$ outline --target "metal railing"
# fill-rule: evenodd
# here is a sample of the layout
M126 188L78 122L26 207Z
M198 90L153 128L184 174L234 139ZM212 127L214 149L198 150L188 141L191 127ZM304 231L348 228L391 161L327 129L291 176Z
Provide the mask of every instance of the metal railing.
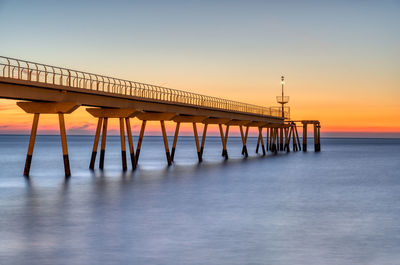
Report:
M95 92L104 92L108 93L135 97L135 99L140 98L159 102L178 103L197 107L201 107L239 112L278 117L282 116L280 107L264 107L235 101L209 96L143 83L125 80L101 75L74 70L48 65L12 58L0 56L0 76L4 78L8 78L74 88L86 89ZM289 118L290 112L289 107L285 112L285 118Z
M277 102L281 104L285 104L289 102L289 96L282 96L284 97L280 96L276 96Z

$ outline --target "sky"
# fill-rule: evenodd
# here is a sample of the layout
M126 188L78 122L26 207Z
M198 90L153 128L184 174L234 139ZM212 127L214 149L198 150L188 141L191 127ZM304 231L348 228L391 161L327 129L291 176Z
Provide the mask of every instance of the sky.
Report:
M400 0L362 1L260 1L256 0L236 1L197 1L193 0L179 1L34 1L0 0L0 54L6 56L179 89L265 106L276 106L276 96L280 94L280 75L286 76L285 91L290 97L291 119L320 119L322 136L335 137L400 137ZM0 99L0 133L28 134L33 117L17 108L13 100ZM69 134L93 134L96 121L82 107L65 119ZM41 115L39 126L39 134L58 134L57 118L52 115ZM149 133L159 134L159 128L157 123L151 123ZM115 134L118 130L117 121L111 121L111 128ZM138 133L139 120L134 119L134 132ZM167 123L168 132L173 132L173 123ZM184 132L191 136L190 127L183 127Z

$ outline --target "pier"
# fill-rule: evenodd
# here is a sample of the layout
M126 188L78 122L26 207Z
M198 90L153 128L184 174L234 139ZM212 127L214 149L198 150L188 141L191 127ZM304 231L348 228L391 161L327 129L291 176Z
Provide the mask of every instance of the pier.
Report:
M156 121L160 123L160 129L162 133L167 164L173 165L175 152L179 151L177 143L181 123L191 123L193 127L193 132L199 164L203 159L203 153L208 126L217 126L220 133L222 150L221 154L225 159L229 159L227 147L230 127L235 126L239 127L242 141L242 154L244 158L248 156L247 143L249 128L253 127L258 129L258 141L256 149L257 154L260 146L264 156L269 151L273 153L282 152L290 152L290 143L294 152L302 149L307 152L307 125L312 124L314 128L314 143L316 152L320 151L320 122L315 120L306 120L294 121L290 120L290 109L284 105L289 101L283 92L283 76L282 80L282 96L276 98L281 107L265 107L148 84L126 80L33 62L0 56L0 98L16 100L24 100L16 104L27 113L33 114L33 120L30 138L24 170L24 175L29 176L39 119L41 114L57 115L59 122L65 173L66 178L71 175L64 116L71 113L80 107L86 107L87 112L97 120L97 124L89 168L94 170L98 147L101 136L99 163L99 168L104 169L105 150L107 135L108 119L118 119L120 124L121 156L122 171L126 171L128 167L125 141L127 135L131 168L134 170L139 162L140 152L147 121ZM133 140L130 119L135 118L141 121L141 127L138 141L135 148ZM171 151L168 142L165 122L175 122L175 131ZM301 145L297 129L297 123L301 123L303 127L303 136ZM197 124L203 124L204 128L200 140Z

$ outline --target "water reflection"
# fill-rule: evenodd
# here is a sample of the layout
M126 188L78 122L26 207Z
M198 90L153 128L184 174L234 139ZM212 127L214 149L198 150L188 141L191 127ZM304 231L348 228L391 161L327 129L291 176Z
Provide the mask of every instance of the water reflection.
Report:
M230 159L225 162L220 156L220 146L209 146L204 164L197 164L191 141L177 152L176 165L167 168L163 155L156 161L144 152L142 158L144 163L135 172L121 173L118 147L109 149L105 170L89 171L83 140L75 145L72 138L70 152L79 156L70 156L74 171L72 179L64 180L62 166L47 168L43 175L36 173L29 179L21 178L19 163L1 164L0 181L0 264L224 264L367 264L371 261L378 264L395 264L400 258L399 220L400 215L398 190L400 181L395 173L400 169L395 156L400 154L398 146L356 142L353 147L348 143L332 142L324 143L324 150L321 154L307 153L285 154L249 157L246 161L240 158L240 144L233 141ZM24 153L26 147L15 142L16 152ZM58 156L44 164L58 165ZM38 166L41 161L38 157L34 162ZM15 161L24 160L15 156Z

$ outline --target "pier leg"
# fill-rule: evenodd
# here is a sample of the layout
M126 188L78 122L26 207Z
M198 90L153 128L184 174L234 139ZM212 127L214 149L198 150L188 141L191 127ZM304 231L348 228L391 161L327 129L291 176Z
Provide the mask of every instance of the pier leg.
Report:
M226 145L227 139L224 138L228 136L229 129L229 125L226 126L226 128L225 137L224 134L223 129L221 124L217 124L219 125L220 134L223 147L222 156L224 156L226 160L227 158L228 160L228 155Z
M207 130L208 124L206 124L208 123L204 124L203 133L202 138L200 151L201 155L202 158L205 143Z
M273 128L270 128L270 148L271 152L274 152L273 145L274 130Z
M125 133L124 118L119 118L120 128L120 133L121 147L121 151L122 167L123 171L126 171L127 169L126 150L125 135Z
M321 127L319 123L318 124L317 130L318 136L318 151L322 150L321 149L320 133L320 127Z
M273 128L273 137L272 152L275 152L273 153L277 154L277 141L278 135L277 128Z
M171 161L174 161L175 150L177 142L180 126L180 122L177 122L176 127L175 133L174 136L173 144L171 152Z
M64 165L65 173L65 177L67 178L71 176L69 160L66 135L65 125L64 116L63 112L58 114L59 118L60 133L62 146Z
M317 152L318 150L317 146L318 142L317 135L317 127L315 123L313 124L314 130L314 151Z
M134 149L133 143L132 128L131 130L130 118L126 117L128 118L125 118L126 127L127 131L128 141L129 148L131 161L132 169L135 169L136 167L136 161Z
M283 128L278 129L280 130L280 151L281 151L285 150L283 148Z
M164 120L160 120L161 127L162 131L163 138L166 154L167 162L169 167L172 163L170 154L169 149L167 136L165 127L165 123Z
M284 149L288 152L290 152L289 141L289 132L288 128L284 128L285 138L285 144Z
M269 145L269 140L270 128L267 127L266 129L267 129L266 144L266 151L269 151L270 150Z
M249 130L249 126L246 126L245 137L246 146L245 149L245 156L248 157L247 142Z
M242 149L241 154L244 155L244 148L245 144L244 139L244 134L242 126L240 125L239 127L241 135L242 143Z
M103 118L101 117L97 119L99 120L98 121L95 136L92 153L90 162L89 169L93 170L94 168L95 161L96 159L98 144L100 136L102 123L103 122Z
M293 151L296 152L297 152L297 147L296 134L293 123L290 127L291 132L292 130L293 142Z
M290 151L290 141L292 140L293 134L292 127L289 127L288 130L288 148ZM295 151L294 148L293 151Z
M256 151L254 151L258 154L260 142L260 136L258 135L257 143L256 147Z
M303 125L303 137L302 135L303 139L303 152L306 152L307 150L307 125L305 122Z
M280 151L279 138L280 140L279 128L276 128L276 139L277 137L276 142L276 150L279 151Z
M229 130L229 128L231 126L227 125L226 125L225 138L224 136L225 146L224 144L225 159L228 159L227 145Z
M262 133L262 127L259 127L259 135L261 146L262 146L263 156L267 155L266 154L264 143Z
M31 164L34 147L36 136L39 118L40 113L35 113L34 116L32 126L27 154L24 170L24 176L29 177L30 168Z
M247 144L247 140L243 131L243 129L242 125L238 126L240 127L240 131L243 145L242 151L242 155L245 155L246 159L248 156L246 142ZM248 128L247 126L246 133L247 134L248 132Z
M298 149L299 150L301 151L301 145L298 133L297 126L298 125L294 124L294 127L297 141Z
M108 119L106 116L103 121L102 137L101 142L100 159L99 163L99 167L101 170L104 169L104 165L105 151L106 143L107 131Z
M224 140L224 136L223 129L221 124L218 124L219 128L220 136L221 138L222 148L223 146L222 153L221 155L224 156L225 145Z
M136 156L135 154L136 160L136 166L138 163L139 158L140 154L140 151L144 135L146 125L147 121L143 119L140 132L138 141L136 151Z
M193 127L194 135L196 146L197 153L199 162L200 163L202 162L202 158L201 154L199 141L198 136L197 126L195 122L193 122Z

